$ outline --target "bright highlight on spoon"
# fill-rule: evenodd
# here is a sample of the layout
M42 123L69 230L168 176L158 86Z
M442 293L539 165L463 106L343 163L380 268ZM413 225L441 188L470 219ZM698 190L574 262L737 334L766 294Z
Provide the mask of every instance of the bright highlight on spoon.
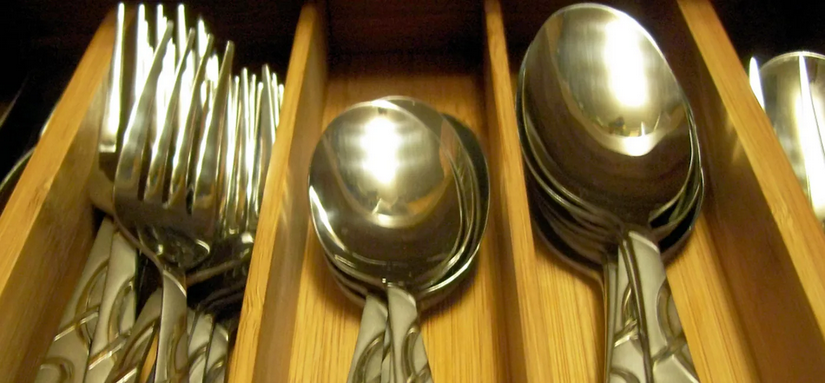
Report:
M648 86L644 70L643 52L640 47L640 37L635 31L635 26L622 18L609 23L604 26L606 39L604 55L609 74L610 88L616 98L624 105L630 107L638 107L644 105L648 99L647 90Z
M749 63L749 70L748 72L750 85L761 107L764 109L764 98L763 93L757 60L752 56Z
M360 144L365 153L366 157L362 165L364 169L371 173L374 178L383 184L389 184L395 179L396 173L399 166L399 162L396 155L401 145L401 138L396 134L394 124L388 120L382 117L376 117L364 125L364 133L361 139Z

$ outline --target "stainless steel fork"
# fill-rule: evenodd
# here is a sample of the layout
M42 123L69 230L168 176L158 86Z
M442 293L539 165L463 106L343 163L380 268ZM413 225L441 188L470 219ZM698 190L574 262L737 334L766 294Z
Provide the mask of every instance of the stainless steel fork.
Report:
M192 48L195 32L190 32L184 59L179 61L173 86L166 105L156 104L159 87L170 86L158 81L174 25L170 21L159 43L141 95L133 109L125 132L114 184L114 210L118 222L141 249L160 269L162 281L162 301L155 382L185 381L187 373L186 294L185 271L197 265L208 257L215 233L220 195L218 186L221 181L219 167L225 160L219 150L226 110L226 95L234 48L232 44L228 44L220 71L214 102L205 112L204 130L200 132L180 132L184 139L181 143L183 149L171 144L185 58ZM180 199L183 192L180 178L174 179L175 175L185 178L194 177L194 183L182 182L192 189L193 197ZM197 108L191 108L184 130L194 129L200 125L195 123ZM188 162L185 153L172 153L172 149L184 151L193 148ZM199 133L197 145L187 143L186 138L194 138ZM199 72L206 70L205 60L201 60ZM165 113L165 119L157 119L158 110ZM191 92L199 92L197 81Z

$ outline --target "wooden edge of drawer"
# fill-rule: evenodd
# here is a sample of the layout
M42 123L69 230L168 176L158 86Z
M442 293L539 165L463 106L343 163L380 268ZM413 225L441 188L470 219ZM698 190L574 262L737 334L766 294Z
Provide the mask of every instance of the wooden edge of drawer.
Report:
M306 246L308 218L305 184L310 154L292 148L311 147L305 142L315 142L320 135L321 117L323 113L323 98L327 72L326 49L322 15L316 3L309 3L303 6L298 22L287 72L280 124L267 177L265 193L246 289L234 354L231 361L229 382L250 382L266 377L284 382L288 373L293 329L296 318L296 309L301 272L303 250ZM276 341L260 343L261 339Z
M0 219L0 300L0 346L0 365L5 366L0 381L32 381L41 357L48 345L61 317L63 307L76 282L95 235L93 212L85 186L92 164L98 125L102 114L107 74L113 46L115 15L111 12L98 29L47 123L46 128Z
M700 103L705 115L697 116L709 183L709 197L705 209L719 261L723 269L761 377L764 381L801 381L820 378L825 372L825 262L825 235L800 187L767 117L752 94L745 72L709 0L678 0L677 4L696 49L691 58L701 62L700 73L684 73L696 79L683 85L693 103Z
M506 286L504 294L507 317L507 343L509 354L511 380L523 382L549 382L548 361L551 356L547 339L551 336L547 329L543 305L537 291L536 256L519 139L517 133L515 107L501 6L498 0L484 0L484 9L486 38L485 51L485 80L490 136L496 138L494 145L490 145L491 155L491 167L501 167L490 173L499 177L493 185L499 187L496 212L506 216L497 218L503 225L499 229L504 231L498 254L501 270L502 284Z

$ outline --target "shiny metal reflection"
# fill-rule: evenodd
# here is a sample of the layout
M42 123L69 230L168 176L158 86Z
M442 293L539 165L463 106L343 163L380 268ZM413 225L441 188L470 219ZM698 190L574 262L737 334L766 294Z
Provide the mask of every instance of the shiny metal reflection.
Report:
M353 106L332 121L316 147L310 168L309 189L312 217L316 231L326 251L340 269L360 279L381 283L388 281L406 285L433 278L432 270L436 270L455 253L461 239L462 219L458 185L452 170L452 160L441 148L438 138L416 118L398 106L386 101L373 101Z
M548 19L530 46L522 64L516 107L534 223L542 237L570 263L603 282L606 305L606 334L605 381L690 382L698 381L674 306L662 260L673 256L685 241L700 210L704 187L698 143L690 107L667 63L652 38L636 21L618 10L595 4L580 4L561 9ZM673 338L661 334L678 334Z
M524 108L537 128L527 137L538 139L532 147L542 155L537 157L546 172L557 181L560 189L595 206L610 207L610 211L626 220L643 224L647 221L651 212L672 202L683 190L690 171L691 145L685 98L669 66L648 33L629 17L610 8L591 4L566 7L564 17L551 17L533 41L524 61Z
M762 104L787 155L797 178L812 206L815 214L820 221L825 223L825 56L809 52L791 52L771 59L758 69L758 77L752 66L750 73L752 87L757 97L764 100Z

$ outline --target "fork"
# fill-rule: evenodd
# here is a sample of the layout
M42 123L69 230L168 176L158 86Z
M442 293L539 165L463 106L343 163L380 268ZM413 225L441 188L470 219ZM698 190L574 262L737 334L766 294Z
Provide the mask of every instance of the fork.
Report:
M185 57L191 50L195 32L190 31L187 46L179 63L168 106L154 103L158 93L158 82L174 26L172 22L167 22L165 32L160 40L141 95L132 111L125 133L114 183L114 205L116 220L130 238L155 263L162 275L162 301L155 382L184 380L187 372L186 295L185 271L199 264L208 257L214 237L220 179L219 166L226 160L217 149L221 139L226 109L226 95L234 48L231 42L227 44L212 107L204 111L203 132L192 132L201 125L196 123L198 108L191 108L182 132L177 132L185 138L177 145L171 145ZM206 60L202 59L196 77L203 78ZM187 189L180 185L192 187L193 195L190 200L182 197ZM201 141L196 145L187 139L194 139L197 133ZM166 112L165 120L156 118L159 111ZM191 93L199 92L197 80ZM187 180L194 175L193 183Z

